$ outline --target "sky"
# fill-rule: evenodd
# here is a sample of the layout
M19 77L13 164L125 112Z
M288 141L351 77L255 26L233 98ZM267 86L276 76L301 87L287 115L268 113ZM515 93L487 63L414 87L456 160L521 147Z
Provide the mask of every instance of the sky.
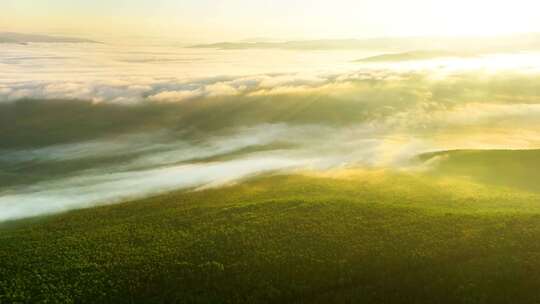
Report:
M529 32L540 32L540 20L537 16L540 6L537 0L516 0L512 1L490 0L407 0L380 0L376 1L360 0L210 0L1 0L0 5L0 31L8 31L78 35L90 38L103 38L157 37L197 42L205 42L248 39L258 37L281 39L354 38L390 36L428 36L495 35Z

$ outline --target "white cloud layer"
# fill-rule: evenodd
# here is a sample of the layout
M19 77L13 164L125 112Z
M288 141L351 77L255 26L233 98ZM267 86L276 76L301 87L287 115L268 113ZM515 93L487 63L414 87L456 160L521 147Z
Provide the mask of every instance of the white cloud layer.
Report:
M489 55L476 57L390 63L359 63L354 61L361 56L359 52L312 52L268 50L221 51L158 47L123 48L106 45L67 46L63 45L5 45L0 60L0 102L29 98L83 99L98 102L136 103L145 100L160 102L184 101L203 97L232 96L245 94L260 95L292 94L342 88L351 81L366 80L390 80L394 78L406 77L412 73L428 74L434 79L460 73L475 71L491 74L503 71L518 71L522 73L540 73L539 54L521 54Z

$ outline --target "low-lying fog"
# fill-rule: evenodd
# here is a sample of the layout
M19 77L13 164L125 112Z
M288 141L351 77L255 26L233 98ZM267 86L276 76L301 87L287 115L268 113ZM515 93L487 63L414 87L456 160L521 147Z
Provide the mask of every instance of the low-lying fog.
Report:
M376 51L223 50L164 47L119 47L107 45L32 44L1 46L0 65L0 221L10 220L117 202L183 188L197 189L228 184L259 173L305 170L321 170L351 166L406 168L411 165L410 159L422 152L451 149L535 148L540 146L540 55L533 52L520 52L436 58L400 61L394 56L391 62L357 61L361 58L378 55Z

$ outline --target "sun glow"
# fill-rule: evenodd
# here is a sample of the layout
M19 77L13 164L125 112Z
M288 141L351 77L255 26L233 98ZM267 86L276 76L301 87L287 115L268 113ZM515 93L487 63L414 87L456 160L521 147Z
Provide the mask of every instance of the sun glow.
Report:
M375 2L366 0L338 0L330 2L319 0L279 0L268 2L254 2L246 0L225 1L221 0L193 1L177 1L169 0L101 1L89 2L77 0L71 1L60 0L42 1L22 0L3 0L0 4L0 12L4 13L0 19L0 29L11 31L50 32L91 35L118 36L148 35L207 41L236 40L255 37L286 39L357 38L388 36L442 36L501 35L515 33L540 31L540 18L536 18L540 7L539 2L531 0L495 1L478 0L474 1L458 0L453 1L433 0L383 0Z
M528 32L533 31L538 28L538 22L535 16L540 9L540 3L537 1L524 0L512 1L474 1L459 0L446 2L434 1L430 8L432 9L426 13L432 14L433 18L434 34L451 35L501 35L522 32Z

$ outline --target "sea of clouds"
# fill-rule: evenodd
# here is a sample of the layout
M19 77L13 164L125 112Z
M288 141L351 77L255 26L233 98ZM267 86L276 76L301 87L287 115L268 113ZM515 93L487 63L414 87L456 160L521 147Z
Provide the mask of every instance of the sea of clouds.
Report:
M239 50L235 51L186 49L170 47L122 47L107 45L32 44L28 45L0 45L0 134L3 138L0 148L0 221L11 220L118 202L184 188L195 189L225 185L262 173L328 169L352 166L406 168L418 153L449 149L536 148L540 143L540 55L532 53L495 54L464 58L444 58L410 62L360 63L355 61L367 54L345 51Z

